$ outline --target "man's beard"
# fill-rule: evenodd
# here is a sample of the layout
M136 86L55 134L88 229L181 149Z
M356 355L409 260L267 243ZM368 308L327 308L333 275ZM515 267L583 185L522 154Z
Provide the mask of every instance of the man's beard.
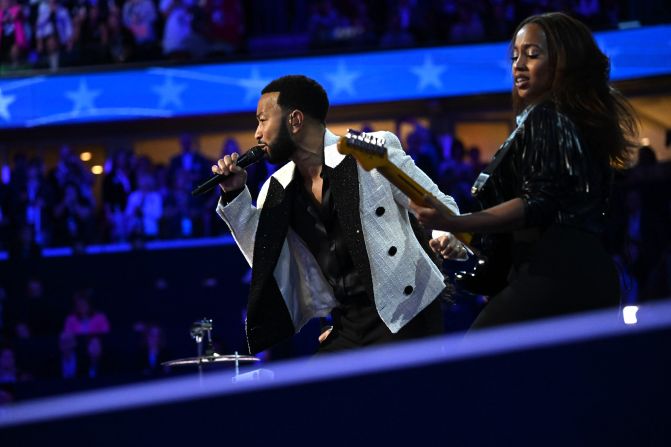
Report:
M297 149L296 143L292 140L287 127L284 123L280 128L278 135L274 141L268 143L269 148L267 160L272 164L281 165L288 162Z

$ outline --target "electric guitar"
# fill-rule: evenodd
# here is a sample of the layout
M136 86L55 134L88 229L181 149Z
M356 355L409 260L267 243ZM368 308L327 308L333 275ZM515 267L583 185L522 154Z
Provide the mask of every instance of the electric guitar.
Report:
M413 201L420 205L433 208L443 215L450 216L455 215L448 207L389 160L384 139L349 129L346 135L340 138L337 144L338 151L342 154L353 156L363 169L368 171L375 169ZM474 255L468 261L450 262L454 267L453 277L458 286L463 288L472 293L484 295L494 295L506 285L509 262L504 262L500 268L493 268L494 264L489 262L489 258L476 242L487 241L491 247L482 248L494 250L496 259L504 258L507 251L503 241L469 233L453 233Z
M349 129L346 135L340 138L337 144L338 151L344 155L352 155L363 168L368 171L375 169L413 201L422 206L435 208L443 215L455 215L449 208L403 171L391 162L388 157L384 139ZM473 236L468 233L453 233L461 242L468 246Z

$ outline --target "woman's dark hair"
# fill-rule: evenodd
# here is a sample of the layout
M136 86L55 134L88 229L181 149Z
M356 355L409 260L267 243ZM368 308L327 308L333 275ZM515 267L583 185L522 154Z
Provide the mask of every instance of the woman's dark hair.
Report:
M558 110L573 119L593 152L609 160L614 167L623 167L627 165L631 157L632 150L636 145L634 140L637 132L637 121L632 107L620 93L609 85L610 69L610 60L598 47L588 27L581 22L563 13L555 12L531 16L520 23L513 35L512 46L519 30L526 25L534 24L540 27L546 35L552 83L546 97L554 102ZM513 105L516 114L526 106L513 87Z
M302 75L288 75L279 78L272 81L262 90L262 94L274 92L279 92L277 103L285 110L293 109L297 109L310 116L318 120L324 125L329 106L329 101L326 93L323 87L314 80Z

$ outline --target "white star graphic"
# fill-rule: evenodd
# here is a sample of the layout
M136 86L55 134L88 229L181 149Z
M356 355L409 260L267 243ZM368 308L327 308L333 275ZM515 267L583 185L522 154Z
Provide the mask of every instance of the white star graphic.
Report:
M93 102L95 98L101 94L101 90L89 90L85 79L80 79L78 90L74 91L67 91L65 94L68 98L74 102L74 107L71 113L76 115L83 111L91 111L95 109Z
M261 78L259 72L257 68L253 68L250 74L249 78L239 80L238 84L245 89L245 93L244 102L248 102L254 99L258 98L261 91L270 81L269 79L265 79Z
M443 88L443 84L439 76L447 69L445 65L435 65L430 55L426 55L423 64L420 66L412 66L411 71L419 77L418 91L423 91L428 86L432 86L438 89Z
M11 120L11 116L8 109L9 105L13 103L16 99L16 95L9 95L5 96L0 88L0 116L7 121Z
M338 96L341 92L345 92L351 96L357 95L353 84L355 80L361 76L361 73L356 71L349 71L346 66L345 62L341 60L338 64L337 71L326 75L327 78L331 81L333 88L330 94L333 97Z
M178 108L182 108L182 101L180 96L187 86L186 84L178 84L173 82L173 77L169 75L164 78L164 82L162 85L152 86L152 90L159 95L160 99L158 108L164 108L171 104Z

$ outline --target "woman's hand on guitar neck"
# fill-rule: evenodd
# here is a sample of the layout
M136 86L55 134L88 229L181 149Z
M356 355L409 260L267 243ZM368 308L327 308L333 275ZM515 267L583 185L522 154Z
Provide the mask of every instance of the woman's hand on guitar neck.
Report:
M413 201L410 201L409 207L420 223L427 228L436 230L455 231L453 227L457 216L454 216L442 211L439 207L435 206L429 207L423 206L418 204Z

